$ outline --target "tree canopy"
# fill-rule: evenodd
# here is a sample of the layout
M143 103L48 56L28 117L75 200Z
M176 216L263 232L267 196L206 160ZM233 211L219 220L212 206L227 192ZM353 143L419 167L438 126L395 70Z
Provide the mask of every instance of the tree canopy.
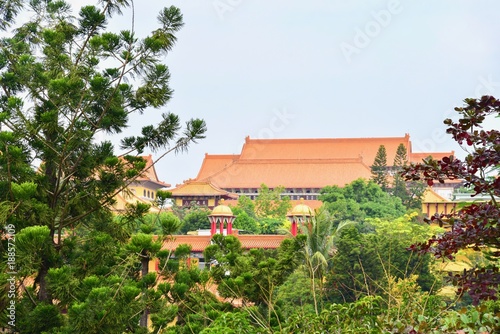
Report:
M424 180L428 185L432 185L436 182L443 183L447 180L464 179L466 187L473 189L472 197L479 194L487 194L490 199L484 202L473 203L460 208L456 212L445 214L436 214L430 220L448 228L445 233L432 237L426 242L413 245L412 250L433 254L438 258L446 258L453 259L456 253L460 250L469 248L484 252L493 262L483 267L476 267L459 274L453 275L452 279L459 287L459 294L468 292L476 304L483 299L497 299L500 276L498 265L500 242L500 234L499 223L500 211L498 200L500 193L500 179L498 175L498 169L500 165L500 131L496 129L484 129L487 118L500 117L500 101L491 96L484 96L479 99L465 99L465 106L455 108L460 120L445 119L444 123L448 126L446 131L459 144L467 148L468 155L462 160L452 156L436 160L429 157L419 164L413 164L403 169L403 176L409 180Z
M385 192L372 180L357 179L342 188L337 186L328 186L321 189L319 199L324 202L325 208L331 213L336 225L343 221L355 221L360 222L367 218L395 218L404 214L406 210L398 197L392 196Z

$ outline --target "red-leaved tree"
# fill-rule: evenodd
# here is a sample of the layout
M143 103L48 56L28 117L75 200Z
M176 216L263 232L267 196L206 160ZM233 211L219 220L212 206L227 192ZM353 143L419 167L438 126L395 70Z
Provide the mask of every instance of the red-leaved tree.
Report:
M500 131L495 129L487 130L483 128L486 119L500 116L500 101L491 96L484 96L479 99L466 99L463 107L454 108L461 115L457 122L447 118L444 122L448 127L447 131L468 153L463 161L452 156L437 160L431 158L425 159L421 164L413 164L405 168L401 174L406 180L425 180L430 187L436 181L442 183L446 180L461 179L465 180L467 186L474 190L473 197L479 194L488 194L489 201L482 202L476 202L459 209L455 212L448 214L437 214L429 219L443 226L450 226L444 234L432 237L425 243L413 245L410 249L414 251L433 254L438 258L446 258L453 259L458 250L470 248L484 252L487 258L492 260L489 265L482 267L477 267L467 270L460 274L450 274L450 278L458 287L458 294L468 292L475 304L482 300L497 299L500 280L498 261L500 257L500 209L497 200L500 195L500 178L498 174L500 163Z

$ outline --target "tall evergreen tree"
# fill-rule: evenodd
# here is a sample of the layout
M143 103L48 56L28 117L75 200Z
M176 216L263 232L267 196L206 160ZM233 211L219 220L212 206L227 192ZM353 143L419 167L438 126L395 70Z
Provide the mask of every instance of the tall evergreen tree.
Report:
M423 194L427 186L421 181L405 181L401 175L403 169L408 166L407 149L402 143L398 146L393 166L393 175L392 194L395 196L400 198L404 206L409 209L420 209L421 207Z
M405 146L401 143L398 147L396 153L393 165L393 180L392 191L393 195L399 197L405 205L408 203L409 195L406 185L405 181L400 174L400 170L407 165L407 151Z
M146 150L159 153L161 157L169 152L186 150L191 143L203 138L207 127L202 119L193 119L187 122L184 130L177 115L166 112L156 124L143 127L139 135L123 138L120 145L125 155L117 156L111 142L102 138L121 133L128 125L130 115L151 112L166 105L173 93L169 86L170 72L162 61L176 42L175 34L183 25L183 16L177 7L164 8L158 15L159 28L144 38L139 38L133 30L110 31L107 26L111 19L129 7L129 1L117 0L105 0L96 5L83 6L74 18L71 14L71 6L63 1L29 1L30 19L16 27L15 17L25 10L26 1L0 1L1 29L7 37L0 38L0 127L0 187L0 217L14 228L22 238L17 249L18 257L29 259L19 270L25 275L35 277L34 286L38 298L30 299L36 305L51 304L53 300L47 279L50 270L65 265L76 246L88 239L70 242L63 237L70 228L83 234L104 233L124 243L126 234L119 235L123 228L114 223L109 208L117 194L146 170L146 163L140 156Z
M408 162L407 151L406 146L405 148L404 144L400 143L397 148L393 166L399 168L400 170L402 166L406 166Z
M387 156L386 149L384 145L380 145L375 158L373 165L371 166L372 180L382 188L382 190L386 191L388 187L388 175L387 160Z

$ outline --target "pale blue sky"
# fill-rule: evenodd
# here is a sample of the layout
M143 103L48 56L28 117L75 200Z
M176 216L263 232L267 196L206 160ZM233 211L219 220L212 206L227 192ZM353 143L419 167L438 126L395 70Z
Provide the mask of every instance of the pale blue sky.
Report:
M183 120L193 117L205 118L208 127L207 138L191 148L188 153L167 156L156 167L161 180L173 185L196 176L206 152L213 154L239 153L245 137L261 138L374 137L410 135L415 151L460 150L444 132L443 119L454 115L453 108L461 105L464 98L487 94L500 95L500 21L498 17L500 2L496 0L471 1L459 0L424 1L286 0L219 0L159 1L135 2L136 31L143 34L156 28L156 15L163 6L176 5L184 14L185 27L178 33L178 43L165 61L171 72L171 86L175 91L172 101L161 111L170 111L180 115ZM132 119L134 125L128 134L156 119L153 111L145 116ZM121 22L128 22L131 16L125 16Z

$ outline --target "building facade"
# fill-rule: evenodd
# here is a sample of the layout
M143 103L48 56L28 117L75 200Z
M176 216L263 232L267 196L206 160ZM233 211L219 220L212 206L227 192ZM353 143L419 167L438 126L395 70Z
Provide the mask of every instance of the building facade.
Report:
M125 211L127 204L143 203L148 204L153 204L156 198L157 190L169 188L171 185L164 182L160 181L156 172L153 159L151 155L146 156L142 156L146 163L145 171L124 189L114 197L115 201L111 209L118 214ZM150 211L156 211L156 207L152 207Z
M380 146L384 144L387 154L387 163L389 170L394 160L398 146L402 143L406 149L409 162L419 162L430 155L436 159L440 159L445 156L455 155L453 151L447 152L413 152L409 134L402 137L356 138L283 139L256 139L246 138L240 154L206 154L197 176L194 180L188 181L208 184L217 189L231 194L244 195L255 200L262 183L271 189L282 185L286 190L283 195L287 195L293 202L303 198L307 201L316 201L321 189L326 186L335 185L342 187L359 178L371 179L371 167L374 161ZM177 189L183 188L181 184Z

